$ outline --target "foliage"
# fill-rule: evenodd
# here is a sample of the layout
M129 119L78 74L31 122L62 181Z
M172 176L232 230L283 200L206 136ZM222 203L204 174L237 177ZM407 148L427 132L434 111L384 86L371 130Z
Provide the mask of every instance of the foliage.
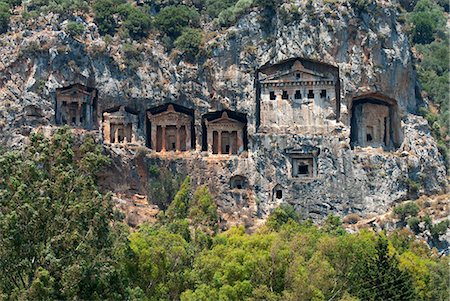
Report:
M117 8L124 21L122 24L123 28L130 37L136 40L146 37L151 27L151 20L148 14L144 13L139 9L128 4L123 4Z
M211 18L215 18L219 16L219 14L229 8L234 6L238 0L207 0L206 3L206 12Z
M183 5L178 5L176 6L170 6L163 8L160 12L155 18L154 23L156 28L169 37L175 39L180 36L184 28L190 26L197 27L199 22L199 13L193 8Z
M80 23L76 22L68 22L67 26L66 27L67 34L68 34L73 37L76 37L82 35L84 31L84 25Z
M175 175L175 177L167 166L161 166L160 168L152 166L149 180L148 185L148 191L149 199L161 209L166 210L168 206L173 199L179 187L180 187L181 179L180 175ZM158 168L158 172L155 172L154 168Z
M249 10L253 5L253 0L240 0L233 6L231 6L226 9L225 9L219 13L217 21L221 26L229 26L236 22L237 19L243 14Z
M393 211L396 216L403 222L405 222L407 217L412 217L417 216L418 212L419 212L419 208L415 202L410 201L402 204L397 205L394 209Z
M427 44L431 43L434 39L434 33L439 29L445 26L446 20L442 8L431 0L419 0L415 6L413 11L410 16L410 21L413 25L412 38L414 43L421 44Z
M89 2L85 0L33 0L27 4L27 10L29 14L36 15L40 13L45 13L52 12L56 13L65 18L70 17L75 14L81 12L85 13L89 12Z
M76 147L72 137L66 129L59 129L50 141L39 135L32 136L30 145L22 153L11 151L0 156L0 171L3 175L0 179L0 247L0 291L14 299L34 299L38 296L45 299L72 299L76 297L83 299L120 297L121 283L116 277L112 253L113 245L112 240L113 232L110 225L113 217L112 205L109 196L102 195L97 189L95 183L95 172L110 161L101 154L101 148L89 136L80 147Z
M202 41L203 36L201 31L197 29L189 28L185 28L180 36L176 39L174 44L176 48L184 52L184 53L189 60L193 60L197 55L200 49L200 45Z
M135 257L134 262L129 263L134 266L133 272L130 276L134 287L140 288L146 296L150 296L156 300L175 300L185 288L185 276L184 270L188 265L192 254L189 253L189 245L180 235L171 233L163 228L159 229L148 226L140 228L139 232L133 233L130 237L130 247Z
M296 211L294 207L288 204L282 204L282 205L274 210L270 215L267 220L266 224L270 229L277 230L289 221L295 222L298 223L300 222L301 218L300 214Z
M449 6L447 1L425 0L421 0L416 3L412 12L408 14L408 19L411 30L411 39L415 43L417 62L417 72L423 91L422 95L425 96L426 100L431 101L431 107L437 107L438 110L422 107L419 113L427 119L431 127L434 138L438 141L438 148L443 156L448 169L449 167L450 147L448 135L449 127L448 121L450 117L448 100L450 96L448 87L450 83L449 70L450 62L448 48L448 29L446 25L447 18L444 10L448 11Z
M420 219L417 217L412 217L407 220L407 223L409 227L415 234L419 234L421 231L419 224L420 224Z
M125 2L122 0L96 0L93 5L93 9L95 14L94 20L98 27L100 33L104 35L108 34L113 35L116 31L118 25L114 16L114 15L118 13L118 7Z
M209 233L218 231L218 218L217 207L211 195L207 186L199 186L196 190L191 201L190 200L188 215L192 226L203 231Z
M376 250L374 255L365 259L363 262L357 264L357 273L358 277L354 280L354 284L351 291L362 300L413 300L415 293L413 287L411 275L399 268L398 259L393 255L389 254L388 245L388 240L384 235L379 235L375 246Z
M430 233L433 238L433 239L438 240L440 236L445 234L447 231L450 225L450 221L447 219L445 220L440 222L430 227Z
M176 194L173 200L169 206L166 212L166 217L170 220L182 219L187 218L188 214L188 210L190 193L190 178L188 175L183 182L179 190Z
M0 34L7 32L9 24L10 16L11 16L10 12L10 8L8 3L2 2L0 0Z

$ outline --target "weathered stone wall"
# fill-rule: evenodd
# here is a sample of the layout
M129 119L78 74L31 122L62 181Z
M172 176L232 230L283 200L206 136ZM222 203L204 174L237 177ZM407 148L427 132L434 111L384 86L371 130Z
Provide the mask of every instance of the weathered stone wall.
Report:
M381 1L366 12L357 12L345 1L333 3L318 1L294 1L281 7L268 26L261 23L261 13L258 9L241 18L235 26L217 33L205 46L208 55L200 58L198 64L190 64L175 56L169 56L156 38L151 38L134 47L143 52L134 58L126 57L122 44L116 41L108 46L99 36L95 24L89 23L81 42L66 35L54 14L32 20L32 24L14 23L12 32L2 36L0 44L0 140L8 145L19 147L32 130L40 126L54 125L55 104L50 95L57 89L77 83L98 89L97 120L101 121L101 112L123 105L138 113L137 137L146 140L146 110L171 102L193 110L197 150L180 154L156 154L147 149L136 158L134 152L121 149L111 149L115 164L105 179L104 186L113 189L145 193L148 167L152 162L164 160L175 162L176 170L189 172L195 185L208 184L217 201L222 215L230 224L264 217L282 201L291 203L307 216L321 217L332 212L340 214L354 211L363 214L383 211L385 206L411 195L411 180L420 186L418 193L433 194L444 190L447 184L444 164L425 120L416 116L415 77L408 41L397 18L396 1ZM298 57L318 61L338 67L340 80L339 84L340 114L334 131L328 135L257 133L257 126L256 75L260 68ZM380 149L351 150L350 145L351 106L353 99L369 94L378 94L396 101L401 132L401 146L395 151L385 152ZM225 109L245 114L247 120L248 150L240 155L219 158L202 151L202 115ZM291 173L292 167L286 149L306 150L317 149L317 177L310 179L293 179ZM248 180L248 188L236 190L230 188L230 177L242 175ZM284 190L280 200L273 196L275 186Z

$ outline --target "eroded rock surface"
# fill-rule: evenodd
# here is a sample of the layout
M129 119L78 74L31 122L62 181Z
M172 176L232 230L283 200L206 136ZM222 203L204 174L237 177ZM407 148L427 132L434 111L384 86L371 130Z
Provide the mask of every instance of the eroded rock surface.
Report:
M407 38L398 19L397 1L379 1L365 13L353 9L348 2L296 1L283 4L270 21L261 19L262 12L257 8L240 19L235 26L215 33L213 38L206 42L204 53L195 64L188 63L179 56L168 54L156 37L151 37L134 46L139 52L131 58L117 39L108 44L99 36L96 25L85 20L87 29L82 38L74 39L66 34L56 15L50 14L24 23L17 19L12 26L13 31L0 37L0 139L2 143L14 147L20 147L32 131L39 127L56 126L56 90L77 84L96 89L96 126L93 132L102 144L104 140L103 114L119 107L137 114L137 124L124 140L119 131L108 140L139 142L129 151L126 145L105 145L113 156L114 165L103 180L104 187L119 192L146 193L149 166L163 162L175 162L175 170L191 175L193 187L206 183L217 201L221 215L229 224L244 223L250 226L257 223L282 202L289 202L307 217L320 218L330 213L345 214L353 212L363 215L383 211L393 202L423 194L435 194L445 191L447 184L445 166L425 120L417 115L416 78ZM304 72L327 78L327 72L313 64L326 64L339 71L331 75L336 93L316 91L309 97L309 89L291 89L286 99L282 87L275 89L275 101L286 100L286 110L275 107L271 126L262 130L258 91L260 84L258 73L269 65L275 68L284 62L303 63ZM386 109L382 117L396 121L383 126L377 137L377 144L363 149L351 142L353 102L362 98L372 99L390 108L395 106L395 114ZM184 125L184 133L167 138L179 152L162 152L151 145L152 135L148 112L171 103L192 112L192 130ZM224 112L245 124L243 140L235 152L232 144L219 154L212 154L205 129L209 114L221 116ZM296 118L296 111L304 118L291 122L308 123L290 128L288 124L279 125L276 120L292 121ZM232 187L231 180L235 175L245 179L245 187ZM312 120L306 118L308 110L305 104L315 109ZM396 145L387 142L393 126ZM362 139L368 139L372 129L366 128ZM186 135L187 130L192 134L191 146ZM316 101L323 107L317 108L310 104ZM328 122L317 122L317 118L324 118ZM302 94L297 103L297 90ZM226 144L235 140L221 140ZM382 122L381 116L373 122ZM290 82L301 81L294 77ZM154 130L154 142L158 139Z

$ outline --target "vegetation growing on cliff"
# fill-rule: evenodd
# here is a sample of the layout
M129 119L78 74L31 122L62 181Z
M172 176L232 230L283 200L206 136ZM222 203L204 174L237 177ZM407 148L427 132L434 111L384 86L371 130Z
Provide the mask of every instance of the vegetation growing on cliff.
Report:
M338 217L330 216L320 228L309 222L302 222L297 212L288 206L279 207L255 234L247 234L242 227L234 227L225 232L218 233L219 220L215 203L206 186L200 186L191 194L190 179L186 178L165 212L161 213L156 224L142 226L131 234L114 212L109 196L99 193L96 184L96 174L109 160L101 154L101 148L88 136L81 144L75 141L65 129L60 129L50 141L41 136L33 136L31 143L23 152L3 152L0 156L0 239L0 298L7 300L60 300L73 299L96 300L112 299L117 300L338 300L447 300L448 285L446 278L448 259L440 257L424 243L414 239L414 235L405 228L388 235L365 230L355 234L346 234ZM398 214L412 216L417 211L411 205L396 210Z
M449 107L449 102L450 96L448 87L450 83L449 70L450 63L448 30L446 23L448 16L448 4L442 1L430 0L420 0L415 2L416 3L411 12L407 13L408 24L417 62L417 71L419 80L423 91L422 95L427 100L429 104L421 108L420 112L428 121L432 129L434 138L437 140L439 149L446 161L448 167L450 152L449 122L450 118Z

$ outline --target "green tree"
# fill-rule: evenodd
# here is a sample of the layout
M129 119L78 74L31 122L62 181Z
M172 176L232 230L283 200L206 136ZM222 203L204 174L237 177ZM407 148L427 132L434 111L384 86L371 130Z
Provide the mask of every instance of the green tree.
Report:
M184 53L189 60L193 61L199 52L203 36L201 31L197 29L189 28L185 28L180 36L176 39L174 43L175 47L184 52Z
M174 300L178 299L180 294L186 289L185 270L190 262L192 254L190 252L188 243L179 235L168 232L166 229L154 227L149 225L144 225L139 230L130 236L130 246L135 258L130 264L135 266L133 273L130 277L132 280L132 285L143 290L143 292L154 300Z
M129 4L122 4L118 9L123 19L122 26L130 36L132 38L136 40L146 37L151 27L151 20L149 15L143 12L138 8L134 7Z
M12 298L34 299L38 295L45 299L68 299L119 298L122 290L121 282L117 275L111 252L113 248L111 228L110 224L113 220L113 212L110 197L99 192L95 183L95 172L110 161L101 154L101 149L91 137L86 138L81 147L76 147L72 137L66 129L59 129L50 140L38 135L32 136L30 144L23 152L11 151L0 156L0 241L0 290Z
M285 224L290 220L299 223L301 218L300 214L296 211L294 207L288 204L282 204L281 206L276 208L270 215L267 220L266 225L270 228L275 230L279 230L281 226Z
M408 217L416 217L419 211L419 208L415 202L410 201L405 203L397 205L394 209L393 211L395 215L399 218L402 223L406 223L405 222Z
M207 186L199 186L196 190L190 203L189 207L188 216L191 222L191 225L195 228L197 228L210 233L215 233L218 229L218 221L219 219L217 211L217 206L214 201L214 200L210 194Z
M441 7L431 0L419 0L415 6L413 11L410 16L410 21L413 27L412 34L413 42L420 44L429 44L435 39L434 35L437 29L444 27L446 22L446 18L443 12L443 8Z
M100 34L105 35L107 34L114 35L115 32L118 25L116 21L117 19L113 16L118 13L118 7L125 2L122 0L96 0L93 5L93 9L95 14L94 21L97 24Z
M172 39L176 39L179 35L180 36L184 28L188 26L197 27L199 22L199 13L193 8L183 5L179 5L175 6L170 6L163 8L160 12L155 18L154 22L156 28L166 35Z
M11 16L10 12L10 8L8 4L9 3L1 2L0 0L0 34L7 32L9 24L10 16Z
M186 177L181 186L179 191L176 194L173 200L169 206L166 212L166 216L169 220L182 219L187 218L188 214L188 208L190 200L190 176Z
M67 34L68 34L73 37L76 37L82 35L85 29L83 24L81 24L77 22L68 22L67 26L66 27Z
M355 276L350 292L363 300L412 300L416 297L412 283L412 279L409 273L399 269L398 259L394 256L389 254L388 239L382 234L378 236L376 244L376 251L375 256L366 258L365 260L357 263L353 272Z

